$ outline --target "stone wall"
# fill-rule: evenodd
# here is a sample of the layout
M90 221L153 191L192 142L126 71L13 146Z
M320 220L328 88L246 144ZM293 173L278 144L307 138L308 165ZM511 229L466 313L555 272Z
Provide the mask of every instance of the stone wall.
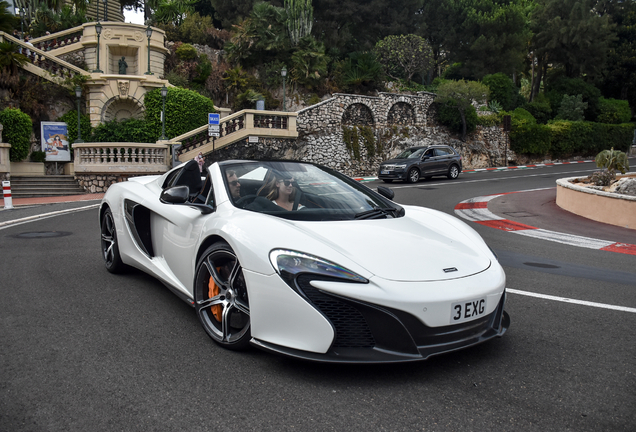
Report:
M218 160L237 159L292 159L312 162L327 166L354 177L376 175L380 162L394 157L408 147L420 145L443 144L456 148L462 154L465 169L505 165L506 147L506 137L500 127L480 127L463 142L447 128L439 125L435 119L435 112L430 109L435 95L423 92L416 95L381 93L375 97L339 94L320 103L299 111L297 119L298 138L294 140L259 138L259 143L249 143L245 140L207 155L205 160L208 164ZM343 127L350 128L371 127L374 139L374 156L370 155L365 145L359 145L359 158L345 143ZM508 160L514 160L514 154L508 150Z
M75 177L78 181L80 186L88 193L102 193L106 191L110 185L120 182L127 181L131 177L136 176L127 174L123 175L107 175L85 174L76 174ZM140 174L144 176L148 174Z

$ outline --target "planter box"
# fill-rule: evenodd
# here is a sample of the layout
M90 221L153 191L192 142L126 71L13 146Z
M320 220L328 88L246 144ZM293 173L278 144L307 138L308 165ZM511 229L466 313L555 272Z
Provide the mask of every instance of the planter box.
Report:
M620 194L601 191L580 186L571 183L572 180L582 178L579 176L557 180L557 185L556 204L565 210L586 218L605 223L630 229L636 229L636 197ZM616 176L620 178L627 177L636 178L636 173L629 173L624 176Z
M38 162L10 162L10 171L11 175L22 176L45 176L45 167L44 163Z

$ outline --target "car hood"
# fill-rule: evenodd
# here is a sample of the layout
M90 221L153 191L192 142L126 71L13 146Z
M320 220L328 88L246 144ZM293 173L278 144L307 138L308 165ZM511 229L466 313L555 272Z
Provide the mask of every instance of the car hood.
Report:
M468 276L486 270L491 264L490 253L485 244L473 230L467 227L460 227L463 223L443 213L410 209L405 217L393 219L331 222L292 222L296 229L345 256L374 275L385 279L397 281L430 281L454 279ZM335 260L338 264L345 265L345 262ZM335 257L322 256L333 261ZM408 217L410 212L416 217ZM311 249L303 252L312 253Z
M416 159L403 158L401 159L393 159L387 160L382 162L381 165L393 164L397 164L410 163L410 161L416 161Z

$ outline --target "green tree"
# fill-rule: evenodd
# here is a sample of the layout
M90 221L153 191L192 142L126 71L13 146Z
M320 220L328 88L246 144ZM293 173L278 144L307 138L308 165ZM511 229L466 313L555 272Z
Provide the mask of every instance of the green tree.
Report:
M389 36L379 41L375 47L379 62L383 65L385 73L395 79L405 78L409 84L414 74L428 70L432 64L432 51L430 46L424 38L413 34L407 35Z
M311 0L285 0L285 8L287 15L287 28L292 46L296 46L302 38L311 34L313 23L313 9Z
M584 119L584 112L587 107L587 103L582 101L582 95L581 94L574 96L564 95L561 102L556 119L558 120L581 121Z
M591 75L598 74L605 64L609 47L615 38L614 33L614 25L610 23L608 15L600 15L595 8L598 4L599 0L536 0L536 7L531 15L531 27L534 33L533 45L536 49L539 72L545 77L548 62L562 66L567 76L573 78L578 77L584 74ZM535 87L541 84L541 74L535 81Z
M19 26L20 21L18 16L16 16L8 11L11 6L8 2L4 1L0 1L0 31L3 31L9 33L15 28Z
M155 22L166 24L173 24L178 27L180 26L188 15L194 12L194 6L195 0L160 0L156 11L154 15Z
M516 108L520 100L519 89L508 76L503 73L498 73L496 74L487 75L483 78L482 83L488 86L490 90L490 101L496 101L507 111L511 111Z
M461 80L459 81L447 81L440 84L437 89L437 95L436 102L446 105L454 107L458 110L462 120L462 133L461 140L465 140L467 131L466 122L466 113L474 101L480 103L486 103L489 95L489 90L487 86L478 82Z
M480 79L487 74L502 72L509 74L515 74L521 67L527 51L527 46L531 36L528 24L528 1L523 0L514 2L495 0L465 0L459 2L464 17L461 25L453 34L447 47L454 62L461 62L463 66L462 71L463 76Z
M381 65L374 54L368 53L356 52L349 54L348 58L337 63L335 75L339 85L344 89L348 91L366 93L383 88L383 82L384 76Z
M328 57L325 53L324 44L317 42L312 36L304 36L299 42L296 50L293 54L291 59L292 65L292 78L297 82L309 88L314 88L320 81L326 77L327 73L327 69Z

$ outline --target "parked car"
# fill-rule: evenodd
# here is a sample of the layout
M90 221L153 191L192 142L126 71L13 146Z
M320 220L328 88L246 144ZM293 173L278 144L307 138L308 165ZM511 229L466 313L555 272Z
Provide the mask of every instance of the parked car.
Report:
M202 174L194 159L162 175L135 177L109 187L100 206L101 249L107 271L118 273L131 265L157 278L193 308L205 332L219 345L233 350L251 345L272 352L313 361L364 363L414 361L472 346L503 335L511 322L504 308L506 296L506 276L496 257L476 231L452 215L422 207L395 204L391 190L380 186L377 192L335 171L319 165L289 161L225 161L213 163ZM126 284L124 278L107 279L114 285Z
M406 150L393 159L382 162L379 168L378 177L388 184L394 180L400 180L411 183L415 183L422 178L429 179L434 176L439 175L444 175L451 179L457 179L462 170L462 162L461 157L457 151L450 146L440 145L434 145L430 146L425 146L413 147Z

